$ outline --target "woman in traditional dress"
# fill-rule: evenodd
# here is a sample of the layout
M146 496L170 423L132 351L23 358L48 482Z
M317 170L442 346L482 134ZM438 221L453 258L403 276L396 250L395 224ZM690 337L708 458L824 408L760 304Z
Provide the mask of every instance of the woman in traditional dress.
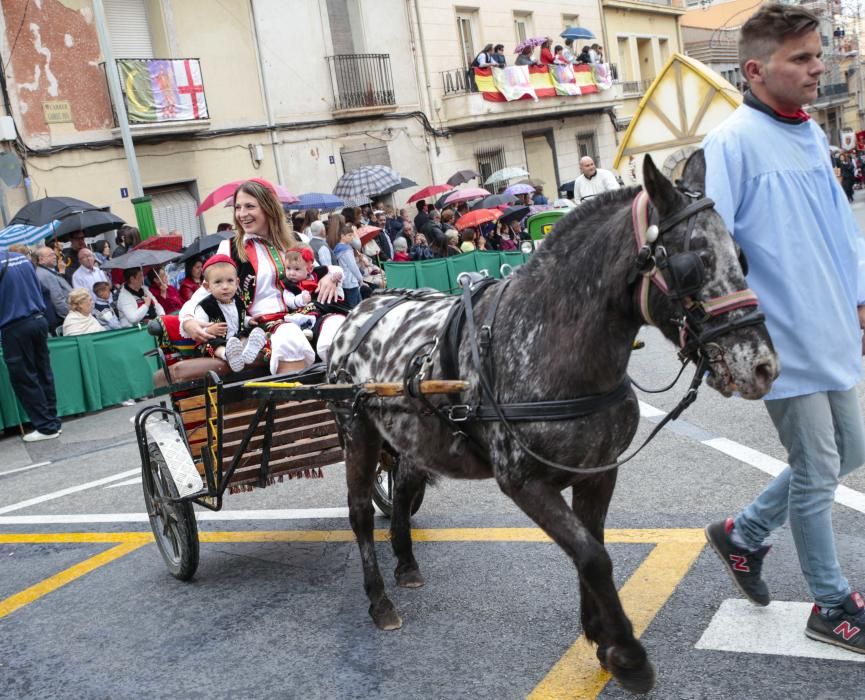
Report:
M239 292L249 315L268 332L268 343L264 353L269 357L271 374L280 374L303 369L314 363L316 352L299 327L284 320L289 311L284 298L284 252L301 243L286 225L283 211L273 186L268 182L257 178L245 182L239 186L234 196L236 237L221 243L218 252L232 257L238 267ZM193 318L193 309L208 292L202 288L180 310L182 334L201 342L215 336ZM333 337L345 318L339 315L331 315L324 318L318 327L317 348L320 358L326 362ZM341 268L330 266L328 274L319 281L318 300L327 303L335 300L341 275Z

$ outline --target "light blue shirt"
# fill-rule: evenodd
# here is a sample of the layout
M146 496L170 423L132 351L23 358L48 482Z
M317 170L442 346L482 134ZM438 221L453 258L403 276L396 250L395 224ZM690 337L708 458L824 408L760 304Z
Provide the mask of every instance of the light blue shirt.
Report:
M846 198L833 173L827 139L813 119L800 124L786 124L743 104L703 141L707 165L706 192L747 256L749 266L748 283L757 295L780 362L780 375L765 399L780 399L820 392L848 390L860 381L862 373L860 332L856 306L865 300L864 255L865 245Z

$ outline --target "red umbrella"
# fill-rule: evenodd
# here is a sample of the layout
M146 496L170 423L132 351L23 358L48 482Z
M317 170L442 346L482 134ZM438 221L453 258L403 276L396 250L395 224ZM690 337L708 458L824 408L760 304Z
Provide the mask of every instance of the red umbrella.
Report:
M453 190L453 186L445 184L446 185L431 185L423 188L411 196L407 201L407 203L412 203L419 200L431 198L438 194Z
M458 230L462 230L468 227L476 227L481 224L496 221L501 217L503 212L497 209L478 209L467 213L462 216L456 221L455 225Z
M481 188L465 188L456 191L445 199L445 204L450 204L482 198L491 195L488 190Z
M144 240L133 248L133 250L162 250L175 252L179 252L183 247L183 242L182 235L178 234L170 234L168 235L162 235L152 236Z
M281 203L286 204L296 203L299 199L285 188L279 185L275 185L261 178L249 178L233 181L225 184L219 187L208 195L202 202L196 211L196 215L200 215L203 212L215 206L219 203L233 196L239 186L245 182L250 181L256 182L265 186L273 190L276 194Z
M377 237L382 228L368 225L357 228L357 233L362 245L366 245L368 242Z

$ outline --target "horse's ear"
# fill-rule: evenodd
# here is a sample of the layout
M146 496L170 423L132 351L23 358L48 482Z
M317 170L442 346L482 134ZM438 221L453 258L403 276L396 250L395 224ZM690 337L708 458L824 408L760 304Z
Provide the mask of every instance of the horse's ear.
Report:
M656 167L650 155L646 154L643 161L643 181L645 189L652 203L662 217L677 209L678 196L674 186Z
M688 191L705 193L706 166L705 155L703 149L698 149L687 159L683 172L682 183Z

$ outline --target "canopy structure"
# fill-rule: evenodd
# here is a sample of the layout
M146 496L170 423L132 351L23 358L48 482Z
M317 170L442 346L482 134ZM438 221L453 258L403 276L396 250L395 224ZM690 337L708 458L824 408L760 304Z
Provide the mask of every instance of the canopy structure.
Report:
M642 161L646 153L651 154L653 160L666 176L679 176L684 161L699 145L706 134L726 119L741 104L742 96L734 86L698 60L675 53L668 60L639 103L619 147L613 164L627 184L640 183L642 175Z

